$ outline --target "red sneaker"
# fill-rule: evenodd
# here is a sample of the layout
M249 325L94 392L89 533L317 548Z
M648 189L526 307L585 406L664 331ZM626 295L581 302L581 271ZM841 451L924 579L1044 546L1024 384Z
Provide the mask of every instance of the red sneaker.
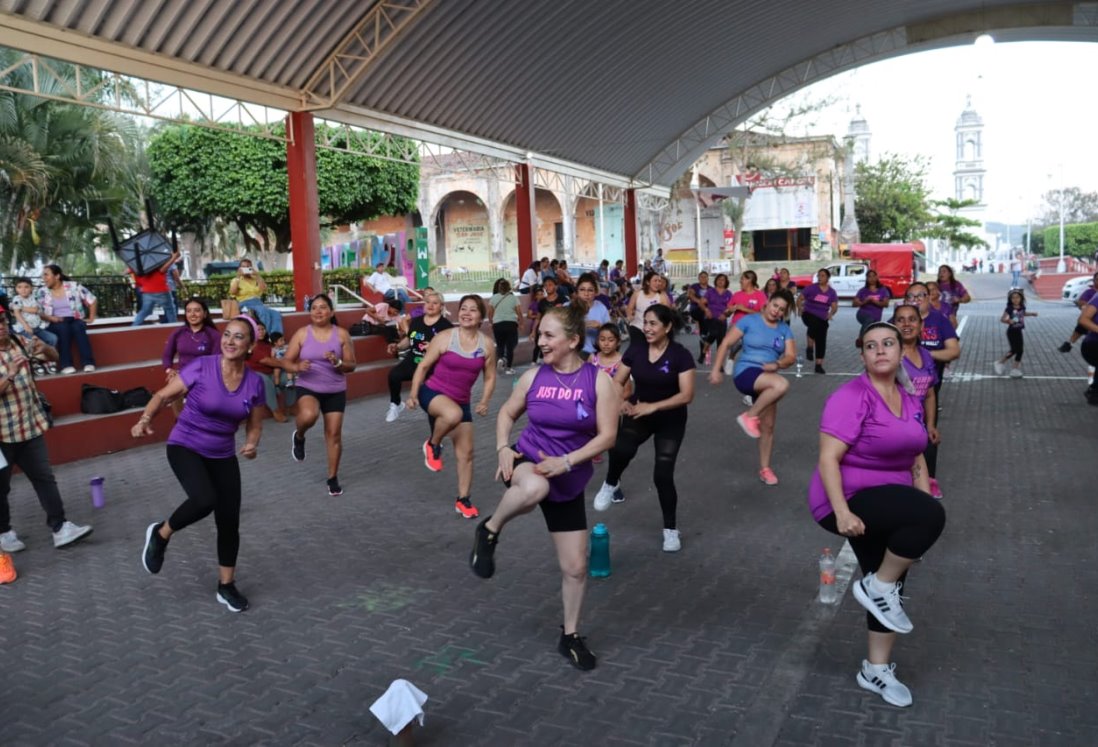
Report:
M932 496L936 499L941 500L943 496L942 492L939 486L938 481L934 478L930 478L929 482L930 486L930 492Z
M454 507L456 512L460 514L467 519L474 519L478 517L479 513L478 509L471 504L471 499L468 497L456 499Z
M16 580L17 574L11 556L5 552L0 552L0 584L10 583Z
M760 437L761 433L759 427L759 418L744 413L736 417L736 422L749 437L756 439Z
M761 481L768 486L774 486L778 485L778 478L771 468L767 467L760 470L759 475Z
M425 465L430 471L439 472L443 470L442 453L442 445L434 446L428 440L424 442L423 449L424 459Z

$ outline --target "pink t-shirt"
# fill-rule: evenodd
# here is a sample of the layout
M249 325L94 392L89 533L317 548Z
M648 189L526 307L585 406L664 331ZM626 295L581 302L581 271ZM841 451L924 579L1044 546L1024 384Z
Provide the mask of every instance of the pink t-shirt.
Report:
M767 300L765 293L760 290L749 292L740 290L734 293L731 300L731 306L741 305L750 308L755 312L760 312L766 304ZM732 316L730 324L734 325L737 321L748 314L738 311Z
M867 374L863 373L838 389L828 399L821 418L819 430L838 439L850 447L839 463L845 499L864 489L889 484L912 486L911 470L916 458L925 450L928 438L924 422L923 408L918 398L900 389L902 405L900 418L896 417L870 382ZM814 471L807 499L814 519L818 521L832 512L818 469Z

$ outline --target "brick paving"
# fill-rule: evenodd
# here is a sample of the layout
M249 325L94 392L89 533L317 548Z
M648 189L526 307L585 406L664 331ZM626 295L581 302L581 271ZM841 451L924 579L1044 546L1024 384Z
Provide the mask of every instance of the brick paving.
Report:
M999 317L1007 284L996 275L970 281L980 300L965 309L964 354L945 390L939 472L949 519L944 536L911 577L909 610L917 628L896 647L897 672L914 693L914 707L896 710L856 686L853 678L864 651L864 613L848 593L836 608L814 602L819 548L840 544L813 524L805 505L822 402L855 369L853 311L844 307L833 327L827 377L804 374L781 405L774 465L782 485L768 489L756 480L756 450L731 420L743 408L730 383L716 391L701 381L678 468L683 552L663 554L649 445L623 478L628 501L598 516L611 530L614 574L590 583L581 629L601 659L596 671L580 674L556 654L560 580L550 542L537 512L508 526L501 539L496 577L479 581L465 566L474 524L453 513L454 467L437 476L422 468L419 448L426 426L420 413L384 424L384 397L355 402L348 409L341 499L326 496L321 440L314 431L304 465L289 461L289 426L268 422L259 459L244 464L245 491L238 581L253 609L235 616L214 601L216 565L212 519L174 537L161 575L148 576L139 563L144 527L172 510L182 496L158 445L57 468L72 520L94 522L95 534L80 546L54 551L32 492L23 477L14 478L12 521L30 547L15 557L20 579L0 588L0 743L7 745L242 744L386 744L388 735L367 709L395 677L407 678L429 694L426 726L415 734L419 745L1086 745L1098 742L1093 621L1098 615L1098 516L1092 509L1095 468L1076 455L1093 453L1098 420L1082 398L1084 367L1079 355L1054 352L1074 324L1070 306L1032 301L1040 316L1027 324L1026 379L990 378L990 360L1006 351ZM488 514L501 494L492 477L493 418L478 419L474 501ZM86 485L93 474L106 477L108 507L93 512Z

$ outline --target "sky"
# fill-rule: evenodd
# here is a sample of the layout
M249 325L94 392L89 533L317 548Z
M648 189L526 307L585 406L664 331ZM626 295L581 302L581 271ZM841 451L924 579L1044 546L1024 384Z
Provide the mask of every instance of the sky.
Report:
M935 199L954 196L952 171L955 157L955 127L968 95L984 122L985 199L988 205L986 220L1022 223L1040 213L1041 194L1062 186L1098 192L1098 98L1092 76L1098 68L1098 43L1029 42L970 45L909 55L868 65L815 84L800 94L808 97L834 96L837 102L820 115L814 133L830 132L840 137L845 133L858 103L871 131L870 160L887 153L911 156L921 153L931 161L927 182Z

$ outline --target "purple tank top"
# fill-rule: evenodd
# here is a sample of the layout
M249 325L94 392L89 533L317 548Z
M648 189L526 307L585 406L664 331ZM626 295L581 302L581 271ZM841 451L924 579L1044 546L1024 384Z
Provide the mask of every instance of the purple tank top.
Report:
M312 324L306 328L306 339L302 345L299 360L309 360L311 364L308 370L297 374L297 386L319 393L332 393L344 391L348 388L346 376L328 361L325 355L330 350L338 358L342 357L342 346L338 328L333 326L328 341L322 343L313 336Z
M549 456L560 456L573 452L588 443L597 433L596 399L596 381L601 372L594 365L583 365L575 372L565 375L555 372L550 365L542 365L537 371L526 397L526 408L528 423L517 442L517 449L529 462L540 462L539 451ZM549 479L550 487L547 499L556 502L569 501L582 494L594 471L593 464L589 461L575 466L572 471Z
M432 374L426 383L428 387L448 397L458 404L470 404L473 385L484 368L486 351L482 335L478 331L477 348L469 354L460 347L460 332L455 328L452 332L448 349L441 355L435 366Z

